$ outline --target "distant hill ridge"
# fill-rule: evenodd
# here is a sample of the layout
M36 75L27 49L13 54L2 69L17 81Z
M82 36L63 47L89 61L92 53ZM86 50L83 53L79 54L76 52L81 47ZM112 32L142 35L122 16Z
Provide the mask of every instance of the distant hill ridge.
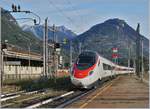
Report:
M136 41L138 33L130 26L123 20L117 18L111 19L105 21L105 22L92 26L90 29L83 33L73 39L74 45L73 43L74 49L74 50L76 53L79 49L79 43L83 44L82 45L82 49L85 50L93 50L98 51L101 55L110 60L112 59L112 49L113 47L117 47L119 49L118 51L120 63L121 64L125 63L123 64L127 65L128 51L129 51L128 47L132 48L131 49L131 54L132 62L136 55ZM145 37L141 35L138 35L143 38L144 42L144 57L148 59L149 55L149 40ZM126 62L123 62L124 61Z
M5 40L8 40L8 43L19 46L20 47L24 49L24 50L28 50L28 46L30 45L31 51L33 51L38 52L38 53L42 51L41 41L36 37L35 38L34 34L22 31L22 30L19 26L16 20L15 19L10 13L6 12L6 10L2 9L2 23L1 27L2 25L2 29L1 32L2 30L1 36L2 34L2 42L3 44Z
M96 51L104 57L110 60L111 60L112 50L113 47L117 47L119 50L118 49L119 59L119 64L123 65L127 65L127 63L129 47L131 48L131 61L132 65L134 60L136 56L136 51L135 53L136 47L136 41L138 33L130 26L123 20L117 18L113 19L110 19L105 21L105 22L95 25L88 30L81 34L77 36L72 31L67 29L63 26L61 26L57 27L58 32L57 33L58 39L60 43L65 37L73 41L73 55L74 60L78 55L79 51L79 43L81 43L82 50L94 50ZM6 14L4 9L2 9L2 42L4 42L4 40L9 40L7 41L11 44L16 45L27 50L29 45L29 41L31 44L31 50L34 51L42 53L42 42L41 40L43 36L43 27L40 25L33 26L31 27L25 26L23 27L24 31L22 31L22 28L20 28L17 22L13 17L11 14L7 13ZM143 38L144 44L144 62L148 63L149 55L149 40L140 34L139 36ZM64 44L62 51L68 59L69 46L66 47ZM49 39L53 38L52 37L52 31L49 31ZM30 31L31 29L31 32L24 32L26 31Z
M59 42L64 41L62 40L66 38L70 40L72 39L76 36L78 36L70 30L68 29L64 26L56 26L56 30L55 35L56 35ZM23 31L31 32L32 33L41 40L42 40L43 36L43 32L44 28L42 25L35 25L33 26L25 25L23 26L22 27ZM51 39L52 41L53 37L53 27L52 26L48 26L49 30L48 28L48 33L49 39Z

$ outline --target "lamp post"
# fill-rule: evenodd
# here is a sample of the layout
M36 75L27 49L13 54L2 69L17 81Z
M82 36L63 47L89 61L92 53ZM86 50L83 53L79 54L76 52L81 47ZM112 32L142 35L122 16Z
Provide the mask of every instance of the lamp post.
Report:
M70 39L70 74L71 72L72 68L71 70L72 66L72 41Z
M140 39L141 41L140 32L140 24L138 23L136 30L137 34L136 37L137 35L136 42L136 73L139 78L140 78L140 69L141 65L140 62L141 50L140 45L141 47L141 43Z
M31 66L30 55L31 51L30 46L31 46L31 42L29 41L28 49L29 53L29 64L28 65L30 69L30 74L31 72Z
M141 47L142 51L141 49L142 55L141 53L142 57L142 59L141 62L142 60L141 65L142 69L141 74L141 80L143 81L144 68L143 61L143 40L142 38L141 43L142 49Z
M1 86L0 87L2 87L2 82L3 70L3 66L2 68L3 64L2 66L3 61L2 58L3 60L2 55L2 49L1 36L1 6L0 9L0 71L1 75L0 73L1 82Z
M43 36L43 69L44 77L46 77L47 79L48 73L48 27L47 22L48 24L48 18L46 18L45 21L43 33L44 33Z
M79 55L82 51L82 43L80 41L79 46Z

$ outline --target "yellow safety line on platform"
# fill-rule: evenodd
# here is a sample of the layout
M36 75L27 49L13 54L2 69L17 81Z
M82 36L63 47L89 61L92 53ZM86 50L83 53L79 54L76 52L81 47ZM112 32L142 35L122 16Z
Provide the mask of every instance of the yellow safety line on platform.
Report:
M101 94L110 87L112 86L110 85L112 85L114 81L112 81L112 82L102 88L100 92L98 93L93 97L85 103L84 104L79 107L82 108L83 108L93 101L95 98ZM119 77L116 79L117 80Z

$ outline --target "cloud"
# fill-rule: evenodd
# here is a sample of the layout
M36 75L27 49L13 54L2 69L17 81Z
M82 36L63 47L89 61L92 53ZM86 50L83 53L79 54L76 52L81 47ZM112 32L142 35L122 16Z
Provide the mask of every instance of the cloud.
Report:
M127 21L131 26L135 28L136 26L136 22L140 22L142 27L141 29L141 33L145 35L148 34L148 20L147 22L148 16L148 1L150 0L0 0L0 5L7 9L11 9L11 3L20 4L22 9L27 10L25 9L30 10L34 12L40 16L42 20L42 21L47 17L49 17L50 23L60 25L64 25L68 27L73 30L77 31L79 33L85 31L94 25L102 22L110 18L112 18L116 17L121 18ZM66 16L70 17L73 21L73 23L69 22ZM25 16L21 14L16 14L15 17L20 17ZM66 15L64 17L63 13L64 14ZM30 17L32 16L28 16L26 17Z

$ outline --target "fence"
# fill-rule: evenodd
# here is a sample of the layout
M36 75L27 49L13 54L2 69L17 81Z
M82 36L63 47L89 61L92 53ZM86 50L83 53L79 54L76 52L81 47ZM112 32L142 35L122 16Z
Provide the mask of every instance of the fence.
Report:
M44 67L36 67L22 66L17 66L9 65L5 65L4 67L4 71L3 78L4 80L11 79L23 79L28 78L26 79L33 78L37 78L41 76L42 76L43 68Z
M41 74L4 74L3 76L3 80L18 80L27 79L31 79L38 78L42 76Z
M16 80L20 79L18 80L25 79L31 79L38 78L42 76L43 76L43 67L31 67L27 66L11 65L5 65L4 68L3 80L13 80L18 79ZM58 77L69 76L69 74L68 70L62 69L64 70L58 70L56 76Z

